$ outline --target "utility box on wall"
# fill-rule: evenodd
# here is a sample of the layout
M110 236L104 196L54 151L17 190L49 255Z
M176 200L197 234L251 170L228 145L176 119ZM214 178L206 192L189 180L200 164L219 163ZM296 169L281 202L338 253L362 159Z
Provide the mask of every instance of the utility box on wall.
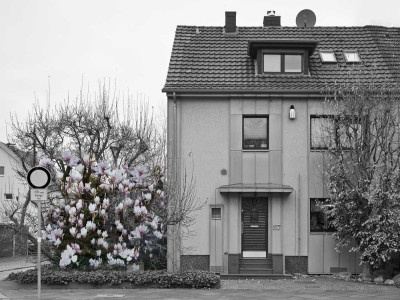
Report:
M210 271L217 273L223 273L223 206L211 206L210 209L210 252Z

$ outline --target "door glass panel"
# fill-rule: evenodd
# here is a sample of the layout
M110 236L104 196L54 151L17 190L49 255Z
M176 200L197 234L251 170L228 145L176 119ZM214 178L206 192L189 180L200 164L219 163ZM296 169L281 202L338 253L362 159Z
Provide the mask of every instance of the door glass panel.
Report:
M258 210L256 208L252 208L250 214L250 227L258 227Z

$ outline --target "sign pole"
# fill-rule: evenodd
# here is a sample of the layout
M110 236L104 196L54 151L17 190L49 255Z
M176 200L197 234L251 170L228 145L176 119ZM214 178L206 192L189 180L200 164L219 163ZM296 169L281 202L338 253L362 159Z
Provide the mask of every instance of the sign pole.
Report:
M45 168L40 166L36 166L29 170L27 176L27 180L30 187L30 201L37 201L38 206L38 221L37 244L37 257L38 261L37 270L37 281L38 299L42 298L41 297L41 245L42 241L41 232L41 217L42 219L41 210L41 201L48 201L47 192L47 188L50 183L51 179L51 175L49 171Z
M42 298L41 297L41 216L41 201L37 201L38 205L38 239L37 237L38 245L38 253L37 258L38 258L37 277L37 283L38 295L38 299Z

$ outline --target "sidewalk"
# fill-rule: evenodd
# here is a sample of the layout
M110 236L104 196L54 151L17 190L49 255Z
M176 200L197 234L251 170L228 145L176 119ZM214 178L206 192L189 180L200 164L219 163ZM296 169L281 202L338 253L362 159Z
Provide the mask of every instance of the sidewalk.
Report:
M60 299L80 299L153 299L158 300L165 299L169 300L188 299L210 300L229 299L239 300L248 299L287 299L292 300L297 299L301 300L310 299L364 299L362 300L375 299L396 300L400 299L400 289L392 286L385 286L352 282L347 282L339 280L315 280L314 282L301 280L262 280L256 281L250 280L246 281L242 280L224 280L221 285L221 289L204 290L188 289L70 289L63 289L63 287L42 287L41 299L49 299L53 300ZM37 288L25 289L21 289L21 286L9 281L0 281L0 299L37 299Z
M19 256L15 257L1 257L0 260L0 272L8 271L9 270L13 270L30 267L35 267L37 263L37 258L32 256Z
M69 299L94 299L165 299L169 300L184 299L216 300L221 299L287 299L291 300L318 299L361 299L366 300L371 299L400 300L400 287L380 285L340 280L324 277L312 277L303 279L257 280L222 280L220 289L205 290L187 289L109 289L95 288L76 285L77 288L67 288L63 286L50 286L42 285L41 299ZM4 273L16 272L36 266L33 258L20 257L15 259L0 259L0 299L37 299L37 285L22 285L15 282L5 280Z

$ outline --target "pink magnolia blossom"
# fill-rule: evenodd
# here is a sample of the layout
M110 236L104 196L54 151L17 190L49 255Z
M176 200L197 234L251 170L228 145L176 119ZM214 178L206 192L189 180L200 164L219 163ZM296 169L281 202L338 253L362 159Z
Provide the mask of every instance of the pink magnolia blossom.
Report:
M78 158L70 152L68 151L64 151L61 153L61 157L64 162L69 166L71 167L76 166L79 161L79 158Z

